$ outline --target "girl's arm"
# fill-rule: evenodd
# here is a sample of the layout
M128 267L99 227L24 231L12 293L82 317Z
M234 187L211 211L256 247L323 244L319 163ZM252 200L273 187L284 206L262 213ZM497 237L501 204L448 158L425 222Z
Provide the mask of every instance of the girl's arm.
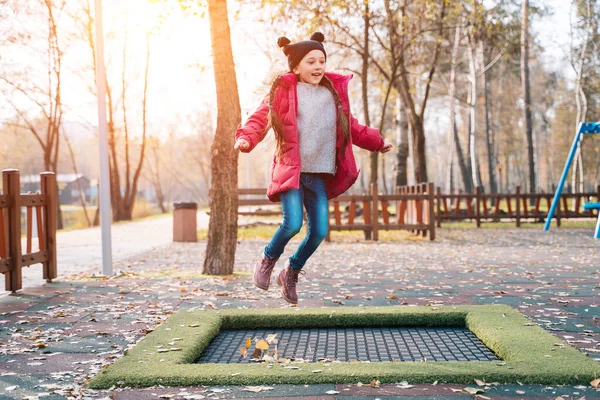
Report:
M350 128L352 138L352 142L359 147L373 152L382 150L386 145L383 138L380 134L378 130L364 125L361 125L355 117L351 115Z
M263 100L259 106L247 120L242 127L238 128L236 132L236 141L240 139L246 140L249 145L247 148L240 147L240 151L248 153L259 143L263 140L267 132L269 105L269 96L267 95Z

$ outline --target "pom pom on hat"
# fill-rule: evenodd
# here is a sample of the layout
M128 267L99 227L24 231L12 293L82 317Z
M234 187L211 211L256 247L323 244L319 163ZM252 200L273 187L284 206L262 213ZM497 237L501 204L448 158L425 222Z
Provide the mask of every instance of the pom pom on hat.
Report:
M291 43L291 42L287 37L283 36L278 38L277 43L280 48L285 46Z
M319 42L323 43L325 39L323 34L322 33L317 31L318 32L315 32L311 35L310 40L318 41Z

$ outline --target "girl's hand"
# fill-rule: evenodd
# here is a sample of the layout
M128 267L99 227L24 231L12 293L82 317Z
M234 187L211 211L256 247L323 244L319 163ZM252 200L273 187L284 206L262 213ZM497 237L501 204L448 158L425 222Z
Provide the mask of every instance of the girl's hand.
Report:
M378 152L382 153L386 153L390 151L393 147L393 145L388 143L385 143L384 147Z
M244 139L239 139L235 142L234 149L244 150L247 150L250 146L248 142Z

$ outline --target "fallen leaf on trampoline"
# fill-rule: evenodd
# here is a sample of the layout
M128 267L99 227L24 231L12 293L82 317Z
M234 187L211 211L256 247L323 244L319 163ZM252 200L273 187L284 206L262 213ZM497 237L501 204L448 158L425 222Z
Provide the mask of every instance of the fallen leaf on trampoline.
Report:
M486 385L485 381L480 380L476 379L474 380L477 385L480 386L486 386Z
M273 390L273 387L259 386L248 386L241 390L244 391L252 392L256 393L264 391Z
M596 379L592 381L591 380L590 384L592 387L597 388L599 387L600 383L600 379Z
M277 335L278 334L269 334L266 339L266 341L268 344L272 344L272 343L275 339Z
M482 389L478 388L477 388L468 387L464 388L464 391L472 395L474 395L479 393L483 393L486 392Z
M263 339L260 339L256 344L256 348L261 350L265 350L269 349L269 343Z

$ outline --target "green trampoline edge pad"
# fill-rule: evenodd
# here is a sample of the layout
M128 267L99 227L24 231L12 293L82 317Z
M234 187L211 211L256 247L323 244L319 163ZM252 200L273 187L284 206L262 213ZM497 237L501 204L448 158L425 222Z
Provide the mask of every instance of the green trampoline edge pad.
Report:
M180 311L170 317L113 364L103 369L87 383L91 389L105 389L116 386L135 387L155 386L300 384L367 382L376 379L383 383L406 381L413 383L472 383L474 378L489 382L541 384L587 384L600 374L600 365L582 352L534 324L516 310L504 305L448 306L431 307L362 307L259 309L195 311ZM432 362L348 362L225 364L194 364L221 329L263 329L319 327L373 327L377 326L436 327L465 326L504 361Z

